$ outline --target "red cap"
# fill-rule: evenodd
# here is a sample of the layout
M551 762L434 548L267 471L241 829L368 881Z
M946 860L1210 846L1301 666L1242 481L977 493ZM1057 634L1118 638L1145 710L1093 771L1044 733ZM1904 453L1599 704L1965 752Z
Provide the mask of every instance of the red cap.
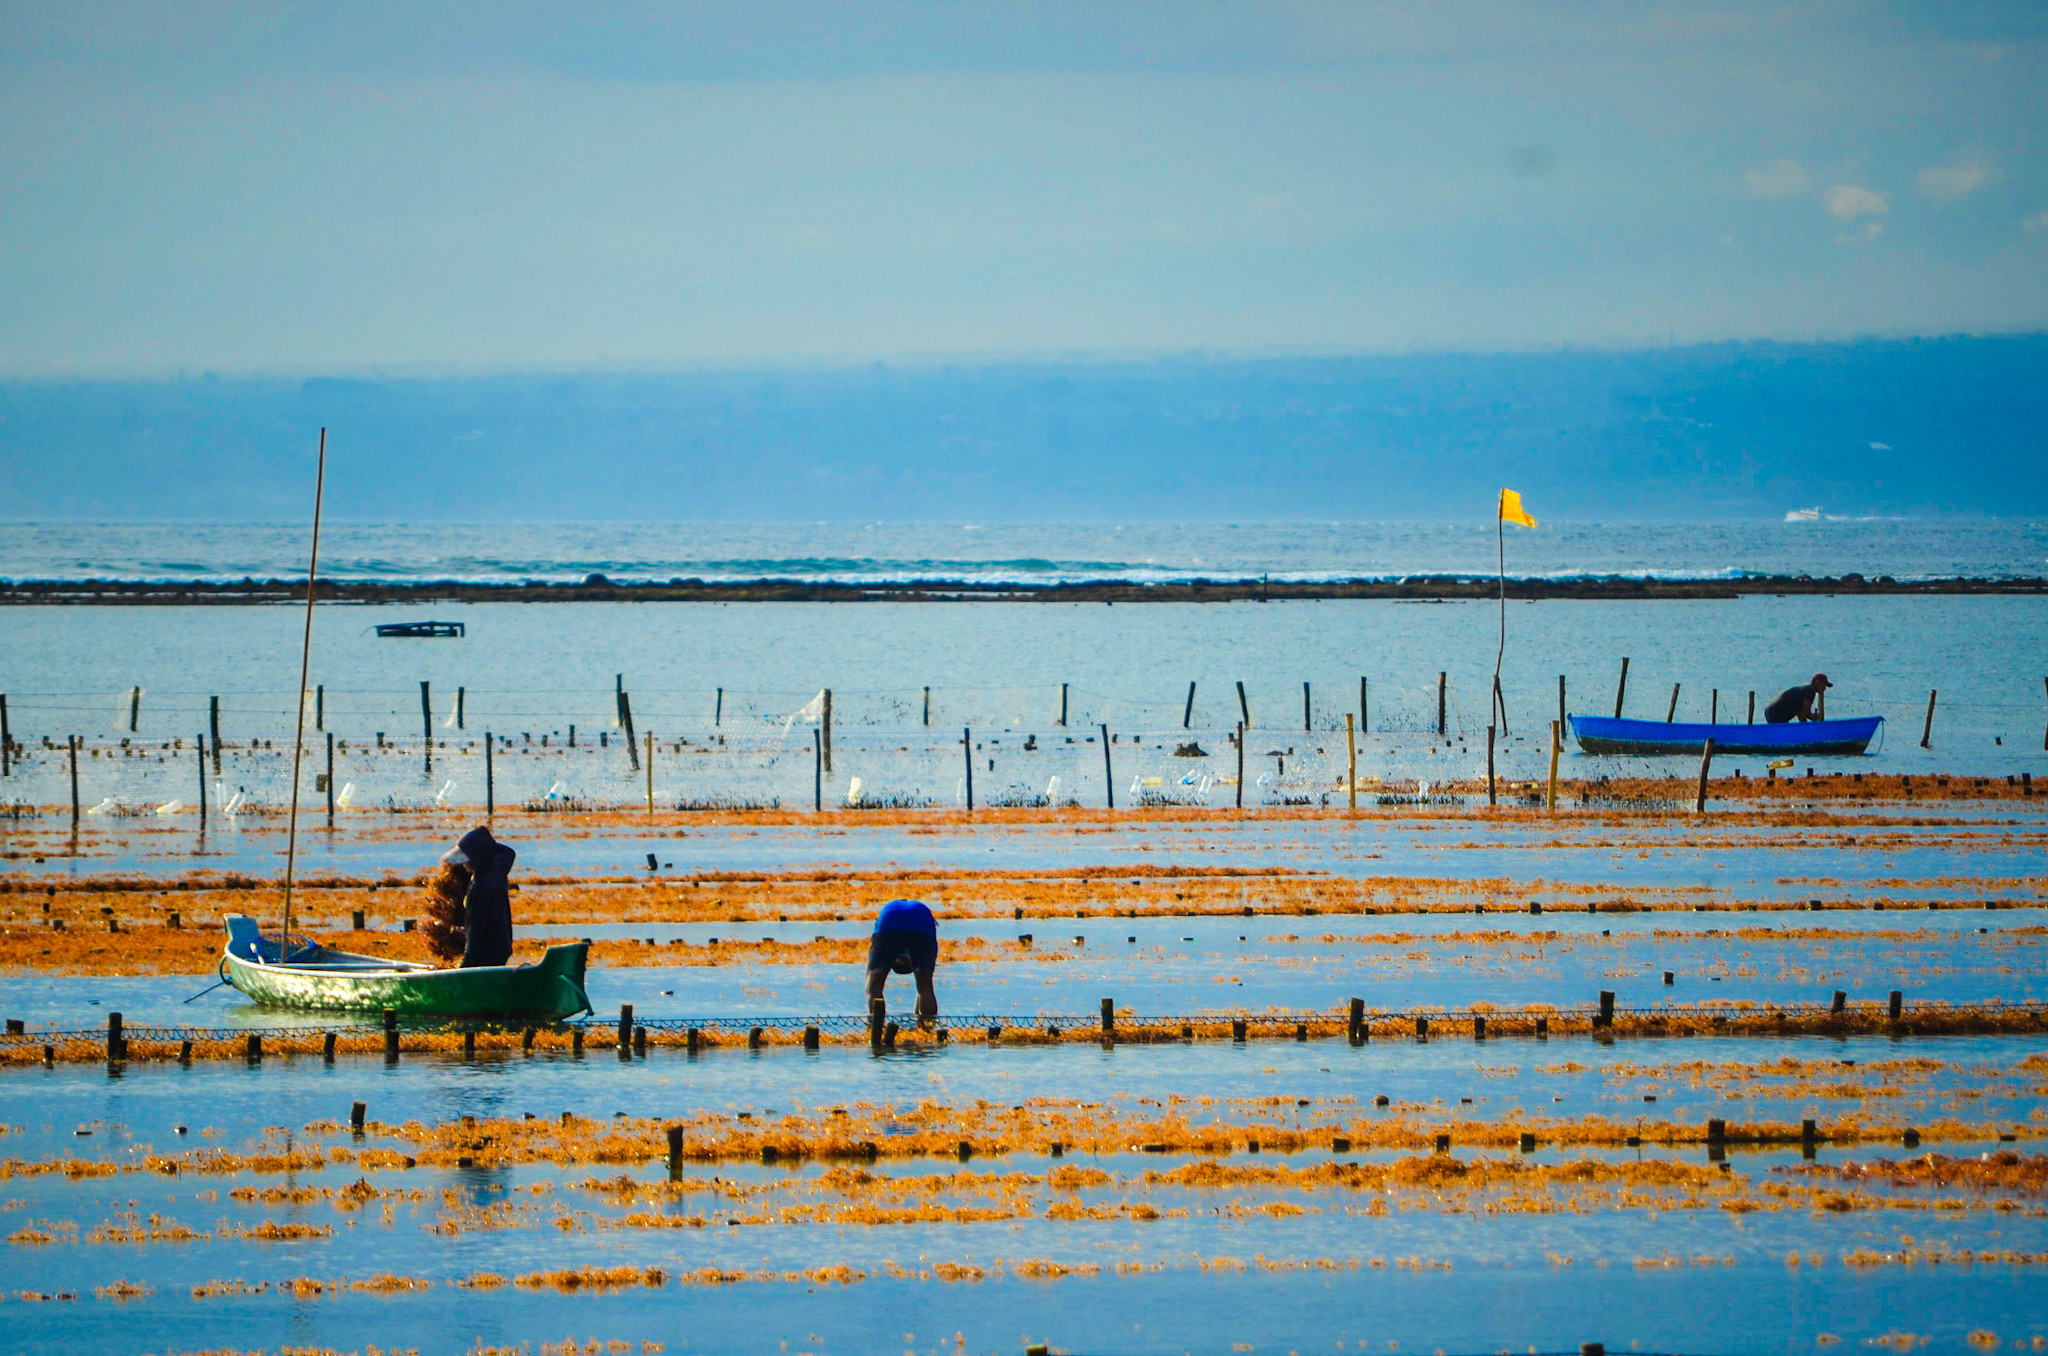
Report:
M1818 673L1813 676L1811 686L1817 690L1826 689L1833 686L1824 673Z

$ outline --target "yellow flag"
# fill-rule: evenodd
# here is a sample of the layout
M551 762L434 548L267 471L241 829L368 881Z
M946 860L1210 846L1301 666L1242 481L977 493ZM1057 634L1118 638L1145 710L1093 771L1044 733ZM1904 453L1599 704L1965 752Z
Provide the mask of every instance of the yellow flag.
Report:
M1533 529L1538 526L1537 521L1524 509L1518 491L1504 488L1499 491L1498 517L1502 521L1516 524Z

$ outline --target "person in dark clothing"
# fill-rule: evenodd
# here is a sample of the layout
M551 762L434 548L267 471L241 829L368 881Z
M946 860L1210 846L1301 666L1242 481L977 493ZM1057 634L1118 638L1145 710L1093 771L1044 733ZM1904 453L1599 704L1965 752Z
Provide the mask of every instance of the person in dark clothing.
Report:
M1765 708L1765 719L1768 724L1783 724L1795 721L1815 721L1823 718L1819 708L1821 694L1832 685L1824 674L1816 673L1809 683L1785 690Z
M919 901L893 899L880 910L872 936L867 964L867 993L871 1002L882 997L889 973L914 974L918 992L916 1011L921 1020L938 1016L938 1005L933 980L938 953L935 919L927 906Z
M464 902L465 945L461 964L463 968L503 966L509 961L512 949L512 924L509 904L508 877L517 855L514 850L497 842L486 827L470 829L441 860L445 863L467 867L471 878Z

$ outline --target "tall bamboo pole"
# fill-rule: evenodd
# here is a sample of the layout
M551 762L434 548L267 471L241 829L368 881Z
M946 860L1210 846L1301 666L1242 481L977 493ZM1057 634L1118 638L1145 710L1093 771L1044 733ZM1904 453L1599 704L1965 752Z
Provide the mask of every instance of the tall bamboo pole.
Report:
M310 643L314 611L319 535L324 493L324 469L326 429L320 430L316 474L316 496L309 564L308 583L302 641L302 664L297 696L294 736L294 753L283 907L283 926L280 938L280 963L288 963L290 944L297 821L299 808L306 684L310 667Z

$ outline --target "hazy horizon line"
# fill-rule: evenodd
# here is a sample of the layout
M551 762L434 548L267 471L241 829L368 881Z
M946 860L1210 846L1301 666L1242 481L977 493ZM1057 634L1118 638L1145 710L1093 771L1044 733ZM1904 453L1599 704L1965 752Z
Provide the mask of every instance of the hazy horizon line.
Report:
M1519 345L1305 346L985 350L904 350L869 353L798 353L637 363L339 365L323 367L187 367L83 368L71 370L0 369L0 385L137 382L307 380L418 380L536 376L667 376L783 372L846 372L877 368L913 372L965 368L1038 367L1112 367L1448 357L1471 358L1655 353L1738 347L1807 348L2039 338L2048 338L2048 325L2009 328L1869 331L1837 334L1821 330L1801 336L1730 336L1681 342L1656 336L1596 342L1563 340Z

